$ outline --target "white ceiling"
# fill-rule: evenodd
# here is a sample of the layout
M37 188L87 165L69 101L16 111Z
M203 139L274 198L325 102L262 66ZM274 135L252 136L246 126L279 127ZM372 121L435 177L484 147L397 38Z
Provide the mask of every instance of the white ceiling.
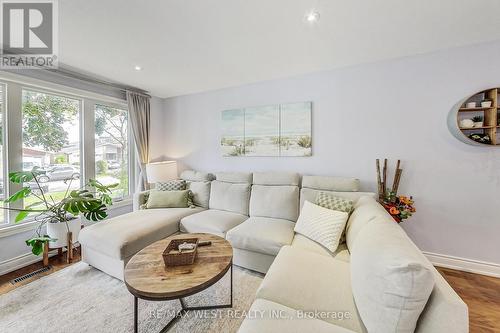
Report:
M247 0L60 0L59 5L60 62L129 85L148 90L155 96L164 97L181 95L363 63L411 55L464 45L500 39L500 0ZM314 8L321 13L320 21L313 26L304 22L304 14ZM134 71L135 65L143 66L143 71Z

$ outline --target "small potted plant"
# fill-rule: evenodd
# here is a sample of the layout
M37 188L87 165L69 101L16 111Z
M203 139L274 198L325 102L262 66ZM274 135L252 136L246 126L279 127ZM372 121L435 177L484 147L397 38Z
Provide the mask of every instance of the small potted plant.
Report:
M478 115L479 116L474 116L472 119L472 120L474 123L474 127L483 127L484 123L483 121L483 117Z
M118 186L118 184L104 185L96 180L91 179L82 187L76 190L70 190L72 182L78 178L74 177L66 179L67 188L63 200L56 202L50 195L45 193L44 187L40 185L39 178L44 173L36 167L30 171L21 171L9 173L9 178L11 182L22 185L24 187L3 202L11 203L31 197L36 198L35 202L22 209L3 207L5 209L18 212L14 222L19 223L32 214L33 219L38 223L34 236L26 240L26 244L32 248L32 253L36 255L42 254L45 243L58 247L66 245L68 240L67 235L71 232L73 242L77 240L79 231L81 226L80 215L91 221L99 221L107 217L107 206L112 204L111 189ZM25 184L33 181L36 185L36 190ZM47 232L42 232L45 225Z

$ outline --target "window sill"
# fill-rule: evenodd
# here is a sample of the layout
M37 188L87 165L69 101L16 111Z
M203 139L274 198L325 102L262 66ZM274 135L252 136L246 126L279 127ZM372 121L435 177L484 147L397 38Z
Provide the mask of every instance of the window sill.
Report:
M8 237L17 234L25 232L35 230L38 226L38 222L36 221L29 221L31 222L26 222L21 224L11 225L10 225L0 228L0 238Z
M0 224L0 238L3 238L15 235L21 233L34 230L38 227L38 222L33 220L24 223L12 225L7 225L2 228ZM133 200L129 198L114 203L110 206L108 208L110 211L131 205L132 205Z

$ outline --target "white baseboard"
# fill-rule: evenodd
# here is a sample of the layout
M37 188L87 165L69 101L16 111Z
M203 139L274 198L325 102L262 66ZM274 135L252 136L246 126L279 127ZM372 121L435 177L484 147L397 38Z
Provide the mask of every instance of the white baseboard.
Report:
M440 267L448 268L473 273L495 277L500 278L500 265L498 264L480 261L445 255L427 252L423 252L424 254L433 265Z
M3 275L13 271L24 267L39 261L43 261L43 255L36 256L30 252L4 261L0 263L0 275ZM52 251L49 253L49 257L57 254L57 251Z

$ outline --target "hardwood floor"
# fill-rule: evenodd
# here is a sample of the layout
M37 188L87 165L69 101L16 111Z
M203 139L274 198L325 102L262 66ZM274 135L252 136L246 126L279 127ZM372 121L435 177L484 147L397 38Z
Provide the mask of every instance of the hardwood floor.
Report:
M491 277L443 268L437 268L447 281L460 296L468 306L469 312L470 332L496 332L500 332L500 278Z
M496 278L444 268L438 268L439 271L469 307L470 333L500 333L500 278ZM51 257L48 261L52 267L50 271L43 273L19 283L15 285L10 284L10 280L36 270L43 267L42 261L4 275L0 277L0 295L8 292L18 287L31 282L43 276L51 274L68 266L64 255ZM74 251L74 258L73 263L80 261L81 257L79 247Z
M14 271L0 276L0 295L1 295L21 286L25 285L42 277L53 273L62 269L74 263L78 262L81 258L80 247L78 247L73 250L73 260L71 264L66 263L66 254L58 255L49 258L49 264L52 268L48 271L43 273L37 274L36 276L27 279L14 285L10 281L16 278L37 270L43 268L42 260L38 262Z

